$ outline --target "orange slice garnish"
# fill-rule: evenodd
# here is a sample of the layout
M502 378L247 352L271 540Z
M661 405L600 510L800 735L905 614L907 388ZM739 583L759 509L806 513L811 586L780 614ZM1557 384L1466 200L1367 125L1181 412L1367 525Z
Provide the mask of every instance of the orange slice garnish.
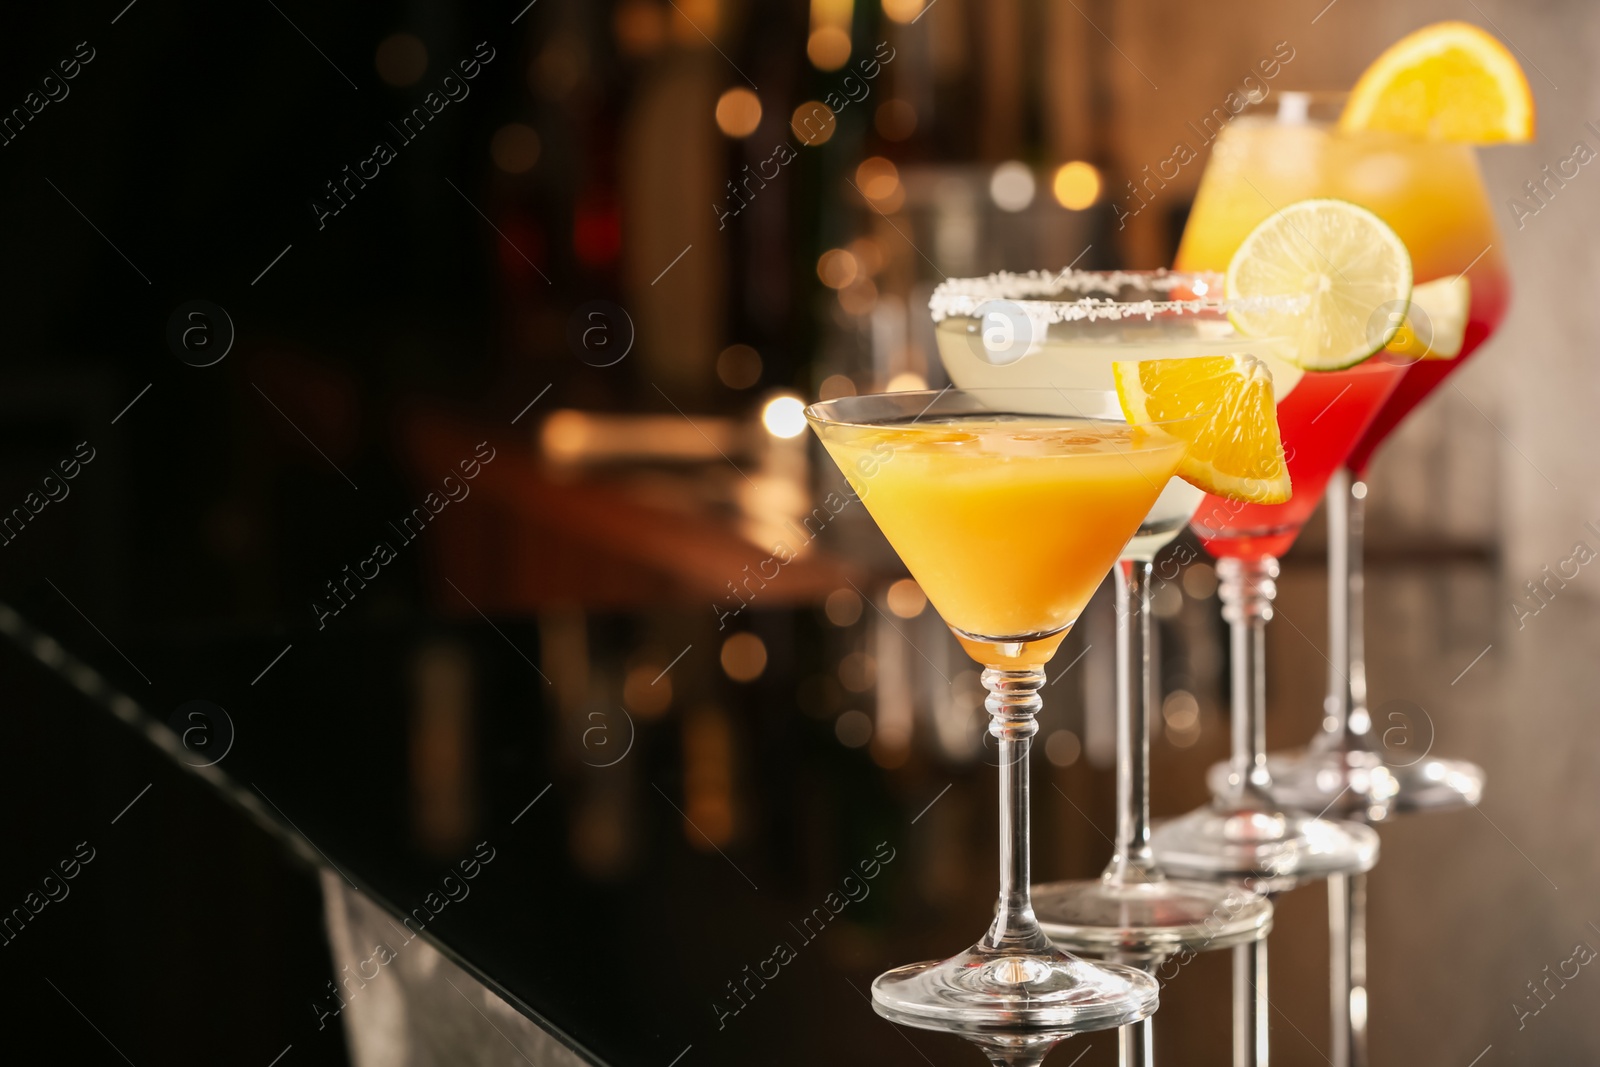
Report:
M1535 106L1527 78L1515 57L1495 36L1472 24L1452 20L1424 27L1390 46L1364 72L1351 93L1339 123L1344 131L1393 131L1433 140L1482 144L1532 141L1535 130Z
M1214 494L1261 504L1278 504L1289 500L1292 490L1276 418L1272 375L1265 363L1250 354L1240 354L1119 362L1113 364L1116 388L1124 414L1131 425L1157 424L1165 431L1186 441L1188 448L1177 474L1190 484Z

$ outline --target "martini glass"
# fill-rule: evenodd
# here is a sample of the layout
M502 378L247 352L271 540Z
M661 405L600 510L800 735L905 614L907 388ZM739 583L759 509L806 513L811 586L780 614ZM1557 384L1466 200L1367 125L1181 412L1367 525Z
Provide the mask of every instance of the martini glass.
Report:
M873 981L873 1006L890 1020L928 1028L974 1032L1081 1031L1120 1026L1148 1016L1158 1006L1158 983L1136 968L1081 960L1053 947L1034 915L1030 893L1028 754L1046 679L1044 667L1179 465L1186 446L1160 426L1127 426L1114 392L1099 390L948 390L840 398L807 408L809 422L859 498L969 655L982 666L991 734L999 741L1000 892L993 922L978 943L948 959L899 967Z
M1151 842L1166 869L1191 877L1252 879L1268 890L1282 890L1306 880L1365 871L1377 861L1377 837L1369 828L1289 809L1275 798L1265 751L1265 624L1272 618L1279 558L1292 545L1329 483L1397 385L1405 369L1374 358L1343 370L1307 374L1278 407L1278 421L1294 494L1285 504L1267 505L1207 497L1190 525L1218 562L1219 594L1230 629L1233 749L1225 780L1215 784L1213 804L1158 827ZM1201 182L1177 256L1181 268L1218 269L1226 266L1248 233L1272 212L1295 201L1285 193L1278 202L1255 186L1236 151L1219 140ZM1279 153L1284 166L1301 167L1298 141ZM1242 116L1223 135L1253 126ZM1374 321L1384 318L1387 309L1373 308Z
M1416 283L1464 273L1470 281L1470 303L1461 352L1453 359L1412 361L1328 487L1330 666L1323 727L1305 750L1268 757L1273 795L1281 803L1378 822L1406 812L1448 811L1479 802L1484 782L1483 770L1471 763L1385 745L1391 723L1376 723L1368 707L1364 661L1362 539L1367 488L1364 473L1376 449L1399 424L1485 341L1505 315L1510 285L1486 191L1472 146L1420 140L1394 133L1342 132L1336 126L1344 94L1281 93L1276 107L1247 114L1221 134L1216 150L1228 169L1249 180L1249 190L1232 181L1219 184L1216 195L1234 202L1222 209L1242 235L1271 209L1264 204L1315 196L1336 196L1365 205L1393 226L1412 253ZM1351 1009L1352 998L1364 998L1364 878L1329 885L1334 963L1334 1063L1365 1062L1365 1009ZM1412 323L1421 341L1428 342L1431 322ZM1220 226L1211 237L1238 242Z
M1397 389L1406 369L1376 358L1343 371L1309 375L1278 415L1296 495L1285 506L1232 508L1225 501L1203 504L1192 525L1218 560L1219 592L1230 628L1234 751L1226 770L1212 775L1213 804L1162 827L1153 844L1168 866L1200 876L1249 877L1268 890L1284 891L1308 879L1329 877L1333 924L1333 982L1338 987L1342 968L1346 995L1334 989L1336 1045L1352 1031L1348 989L1357 938L1351 936L1352 901L1365 898L1362 876L1377 861L1377 836L1367 826L1323 818L1331 805L1316 805L1312 817L1278 795L1265 750L1264 626L1272 618L1279 556L1290 547L1323 493ZM1255 226L1283 206L1315 194L1265 178L1312 173L1340 146L1311 116L1313 100L1308 94L1283 93L1273 116L1258 106L1222 131L1205 172L1178 252L1180 265L1221 268ZM1235 1063L1264 1062L1267 1054L1266 947L1259 943L1235 948ZM1402 156L1353 170L1348 177L1370 189L1391 181ZM1386 325L1391 308L1372 309L1373 327ZM1363 200L1347 191L1323 189L1320 194ZM1428 267L1413 260L1415 277L1426 280Z
M1400 379L1329 484L1330 673L1323 728L1306 750L1269 758L1274 794L1282 803L1376 821L1410 811L1449 810L1477 802L1482 793L1483 771L1469 762L1387 751L1382 739L1388 724L1375 724L1368 708L1362 645L1361 537L1367 488L1363 474L1374 452L1412 409L1445 381L1493 331L1506 312L1509 282L1488 197L1472 145L1421 140L1390 132L1342 132L1335 127L1344 94L1283 93L1272 110L1247 111L1219 137L1208 180L1215 177L1208 207L1219 222L1197 238L1195 252L1201 259L1240 239L1277 204L1321 195L1342 198L1367 206L1393 227L1412 253L1417 284L1460 273L1468 276L1471 296L1462 349L1454 359L1411 360L1379 355L1399 368ZM1430 322L1414 322L1420 340L1429 340Z
M1114 388L1113 362L1123 360L1188 358L1248 352L1268 364L1279 399L1294 389L1303 372L1279 356L1287 340L1245 338L1232 328L1219 274L1165 271L1067 271L946 280L935 290L931 304L941 358L951 380L960 387L997 386ZM1117 673L1118 809L1114 856L1099 879L1034 886L1034 909L1047 935L1066 948L1129 961L1157 962L1170 953L1218 948L1264 936L1271 923L1271 902L1241 887L1167 877L1151 852L1148 790L1150 709L1158 686L1151 657L1151 602L1156 554L1180 532L1205 494L1173 477L1121 555L1115 571Z

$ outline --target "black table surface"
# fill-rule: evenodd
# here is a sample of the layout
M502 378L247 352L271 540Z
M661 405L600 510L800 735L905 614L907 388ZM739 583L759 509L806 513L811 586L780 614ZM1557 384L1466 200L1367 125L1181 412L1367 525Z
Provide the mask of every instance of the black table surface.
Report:
M995 857L993 752L941 757L922 736L899 765L879 766L870 749L845 746L811 686L860 635L810 607L749 613L770 655L754 683L734 683L718 666L715 622L692 610L456 622L415 616L309 631L153 628L115 642L65 611L46 622L3 609L0 667L35 740L72 750L77 802L112 811L164 790L199 788L266 826L293 855L340 872L588 1060L599 1064L978 1063L978 1053L955 1039L892 1027L871 1011L868 985L886 967L954 951L979 936L992 910ZM1582 687L1582 668L1570 656L1596 628L1593 607L1572 598L1538 650L1527 644L1476 666L1475 685L1413 680L1430 706L1440 748L1490 767L1487 810L1384 825L1384 860L1373 876L1372 1011L1377 1046L1402 1051L1434 1037L1418 1013L1452 1019L1451 1048L1523 1041L1567 1048L1586 1039L1562 1022L1521 1038L1511 1003L1542 960L1576 937L1600 938L1565 911L1506 906L1584 882L1549 841L1523 746L1496 725L1506 687L1534 685L1550 707ZM1113 774L1083 710L1107 693L1092 657L1047 692L1050 712L1086 741L1083 756L1062 768L1035 752L1035 876L1094 877L1109 853ZM1326 930L1322 890L1314 886L1282 898L1273 942L1274 1049L1284 1063L1318 1063L1327 1046ZM1457 619L1479 618L1494 589L1480 564L1376 569L1373 665L1379 685L1404 676L1416 650L1399 637L1417 603L1466 606ZM1322 610L1320 567L1288 568L1271 642L1275 747L1310 735L1325 667L1313 641L1294 635ZM1227 953L1199 957L1164 985L1157 1040L1196 1063L1226 1063L1230 1040ZM1156 738L1155 810L1172 815L1200 803L1204 768L1227 751L1219 682L1201 693L1203 734L1187 748ZM667 675L679 683L671 709L648 716L623 705L629 650L664 634L688 647ZM1189 657L1220 657L1214 600L1187 599L1162 633ZM1461 620L1444 626L1439 670L1466 665L1482 634ZM1051 1062L1112 1063L1115 1039L1091 1033L1067 1042ZM304 1015L279 1022L285 1041L310 1040L326 990L306 989ZM564 710L561 688L575 664L585 659L591 697ZM1070 637L1059 666L1109 634L1105 618ZM1454 953L1482 973L1467 979L1425 963L1427 952ZM1511 913L1520 932L1462 940ZM1563 777L1591 791L1592 774Z

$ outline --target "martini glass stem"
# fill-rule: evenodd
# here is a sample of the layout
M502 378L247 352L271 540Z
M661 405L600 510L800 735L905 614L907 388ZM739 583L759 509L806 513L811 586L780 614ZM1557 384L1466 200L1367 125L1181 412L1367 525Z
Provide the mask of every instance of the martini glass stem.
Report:
M1339 752L1372 751L1371 721L1368 709L1364 657L1364 608L1363 531L1367 485L1348 470L1342 468L1330 478L1326 498L1329 545L1329 669L1324 724L1315 747Z
M1279 565L1275 558L1266 556L1255 559L1224 557L1216 562L1223 616L1230 626L1231 708L1233 753L1227 792L1216 797L1219 807L1275 811L1267 790L1271 783L1265 759L1265 626L1272 616Z
M1351 543L1354 532L1350 520L1350 472L1341 468L1330 477L1325 496L1328 530L1328 578L1329 596L1328 687L1324 705L1324 730L1335 735L1342 734L1347 727L1352 697L1350 682L1350 614L1354 607L1354 594L1351 588Z
M1119 1067L1154 1067L1153 1044L1153 1017L1147 1017L1141 1021L1121 1027L1119 1031Z
M998 740L1000 808L1000 893L994 921L980 945L1007 952L1034 952L1049 949L1049 942L1041 930L1032 908L1030 892L1030 842L1029 753L1032 738L1038 729L1036 716L1043 704L1038 692L1047 682L1042 668L1000 669L991 667L982 672L982 681L989 693L984 704L991 716L989 731Z
M1366 484L1348 470L1337 471L1328 486L1330 670L1324 732L1319 736L1325 747L1337 752L1371 751L1371 724L1366 702L1366 680L1364 664L1364 575L1362 562ZM1332 876L1328 882L1332 1056L1333 1067L1365 1067L1366 1057L1365 922L1366 875Z
M1367 1067L1366 916L1366 874L1330 876L1328 883L1330 934L1332 1034L1332 1067Z
M1265 756L1265 626L1272 616L1279 564L1273 557L1253 559L1227 558L1218 559L1219 595L1225 620L1229 623L1232 687L1233 766L1229 782L1229 796L1218 796L1218 803L1267 811L1274 810L1268 794L1270 783ZM1234 1067L1266 1067L1269 1059L1267 943L1264 939L1234 947Z
M1149 806L1149 719L1153 694L1151 588L1154 567L1150 559L1122 559L1114 570L1117 623L1117 829L1114 855L1102 878L1108 884L1117 886L1160 881L1164 878L1156 865L1150 843Z
M1367 683L1364 660L1364 537L1365 503L1368 493L1366 482L1347 470L1340 474L1349 479L1347 554L1348 638L1350 701L1346 723L1347 729L1358 729L1364 733L1370 733L1370 720L1367 707Z
M1013 1049L987 1045L983 1050L987 1059L995 1067L1041 1067L1047 1055L1054 1047L1054 1043L1041 1046L1026 1046Z
M1267 1067L1269 1061L1268 1018L1268 980L1267 941L1263 939L1234 947L1233 1002L1234 1012L1233 1067Z

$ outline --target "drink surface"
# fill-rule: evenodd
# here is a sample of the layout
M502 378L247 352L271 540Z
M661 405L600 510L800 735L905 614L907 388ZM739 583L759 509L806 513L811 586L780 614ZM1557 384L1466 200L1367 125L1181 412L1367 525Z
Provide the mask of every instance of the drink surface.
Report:
M1361 471L1383 439L1493 331L1505 313L1509 285L1487 194L1472 146L1419 140L1385 132L1344 133L1320 123L1282 123L1245 114L1220 134L1203 177L1178 253L1179 268L1223 270L1245 236L1276 209L1306 198L1329 197L1348 200L1372 210L1394 229L1411 252L1417 284L1465 272L1471 283L1471 299L1463 349L1455 359L1420 361L1409 366L1346 459L1350 466Z
M1125 360L1187 358L1247 351L1268 364L1280 402L1297 384L1304 373L1281 358L1271 342L1241 338L1223 316L1186 315L1156 319L1061 323L1052 325L1044 338L1019 359L1000 365L985 358L980 323L974 318L950 317L938 323L935 332L941 360L953 384L962 389L1018 387L1033 388L1115 390L1112 363ZM1175 476L1168 482L1123 553L1126 558L1151 558L1180 532L1206 494Z
M822 442L888 540L946 622L966 634L989 639L1018 639L1060 632L1074 622L1178 466L1185 445L1163 432L1104 421L1038 416L977 416L881 425L816 424Z

